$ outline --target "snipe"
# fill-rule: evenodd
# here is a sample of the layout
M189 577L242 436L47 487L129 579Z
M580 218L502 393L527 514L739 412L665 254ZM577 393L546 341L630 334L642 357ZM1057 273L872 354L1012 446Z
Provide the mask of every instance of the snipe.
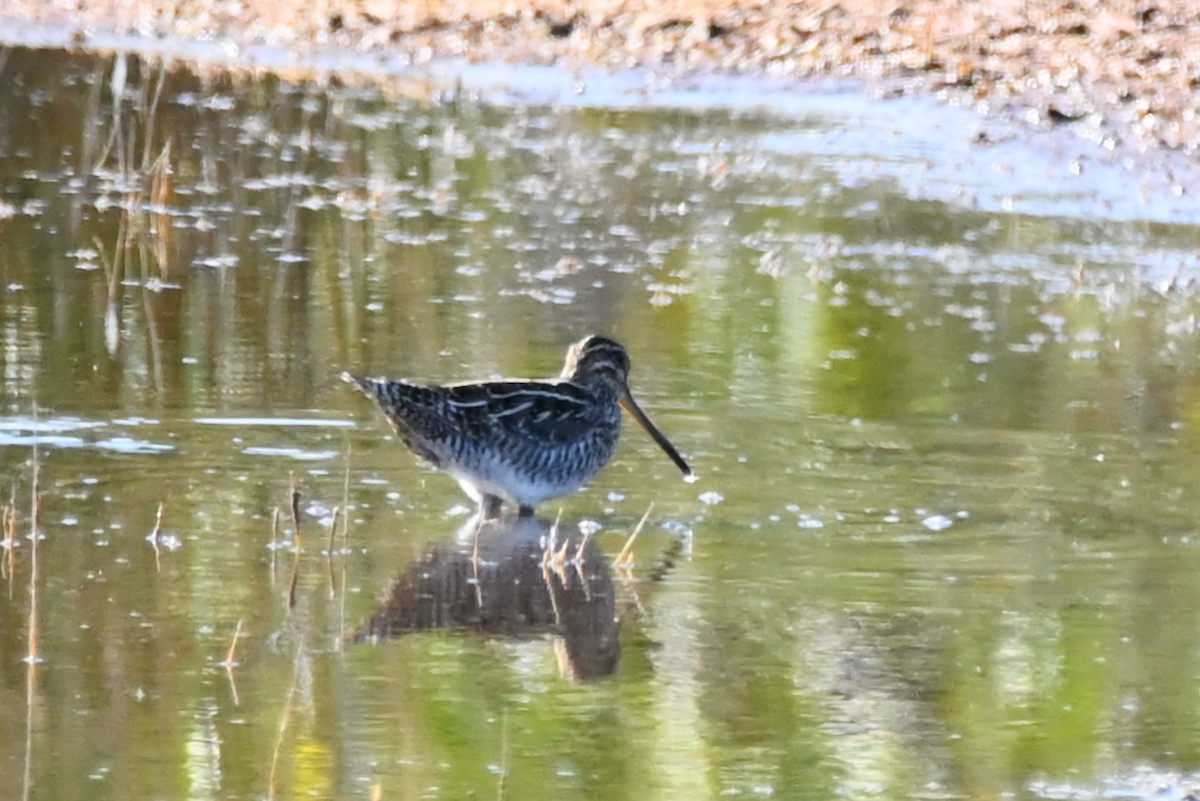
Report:
M342 379L353 384L378 404L404 443L422 460L454 477L478 504L485 518L495 517L506 500L516 504L522 516L531 514L538 503L575 492L596 475L612 456L621 430L621 408L628 410L687 477L693 473L682 457L639 408L627 387L630 361L625 348L611 339L591 335L570 346L563 369L557 380L506 380L438 386L342 373Z

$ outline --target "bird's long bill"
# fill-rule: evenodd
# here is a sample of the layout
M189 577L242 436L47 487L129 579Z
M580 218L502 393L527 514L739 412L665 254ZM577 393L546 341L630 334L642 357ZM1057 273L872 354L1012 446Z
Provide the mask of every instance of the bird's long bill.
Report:
M686 476L692 476L691 469L668 439L660 432L643 412L633 399L627 388L619 398L620 405L636 419Z

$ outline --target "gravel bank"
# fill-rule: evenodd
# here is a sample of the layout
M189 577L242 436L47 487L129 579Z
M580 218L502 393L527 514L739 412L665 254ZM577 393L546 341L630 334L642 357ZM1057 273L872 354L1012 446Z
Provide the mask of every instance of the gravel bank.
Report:
M1200 146L1200 7L1194 0L1132 2L1088 0L817 0L787 2L698 0L651 4L611 0L535 0L523 3L488 0L416 2L397 0L100 0L10 0L0 15L0 30L14 22L65 27L84 45L93 32L278 46L301 53L338 48L363 54L398 54L417 63L441 57L618 69L640 66L670 72L715 71L795 77L831 76L861 79L885 93L938 93L986 112L1015 111L1023 122L1041 128L1070 126L1107 149L1195 153Z

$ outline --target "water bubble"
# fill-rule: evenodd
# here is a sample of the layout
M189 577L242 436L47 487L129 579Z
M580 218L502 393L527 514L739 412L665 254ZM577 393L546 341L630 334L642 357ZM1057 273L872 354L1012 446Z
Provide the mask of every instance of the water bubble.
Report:
M174 551L179 550L182 546L182 540L176 535L172 533L160 533L157 538L159 547L169 551ZM156 535L152 534L145 538L153 544Z
M923 520L921 524L931 531L940 531L949 527L954 523L951 519L943 515L933 515Z

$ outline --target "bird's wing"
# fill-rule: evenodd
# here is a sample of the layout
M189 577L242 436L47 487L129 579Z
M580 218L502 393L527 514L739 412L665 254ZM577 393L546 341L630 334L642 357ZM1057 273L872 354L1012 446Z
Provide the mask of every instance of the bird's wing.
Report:
M597 411L594 398L585 390L567 382L521 381L498 381L478 384L462 384L443 387L448 405L456 410L465 426L473 429L478 427L478 433L486 438L487 432L505 437L556 445L568 445L583 439L595 427Z

